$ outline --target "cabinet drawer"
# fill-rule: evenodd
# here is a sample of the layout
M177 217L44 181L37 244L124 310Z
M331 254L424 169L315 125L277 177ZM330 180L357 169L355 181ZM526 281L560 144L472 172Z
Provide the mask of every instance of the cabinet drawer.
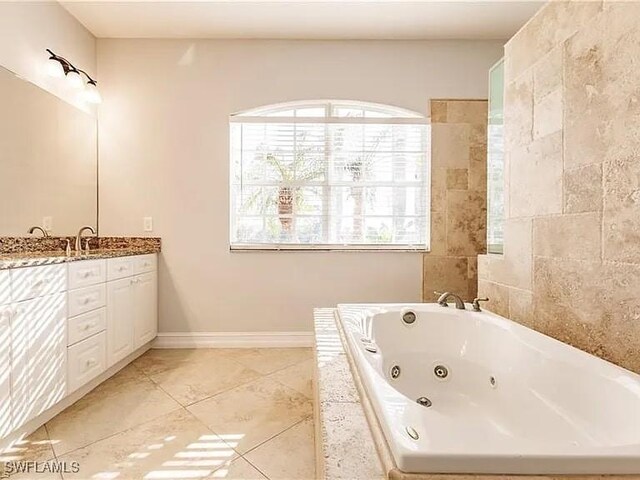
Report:
M133 257L134 261L134 273L137 274L151 272L157 269L157 254L147 254Z
M0 306L11 302L11 294L10 271L8 270L0 270Z
M81 260L76 262L72 262L68 264L69 272L69 289L73 289L90 286L96 284L106 282L106 260Z
M62 292L66 290L67 282L67 272L66 265L63 264L59 265L55 265L23 268L19 268L11 270L11 279L12 301L17 302L54 293Z
M69 291L68 314L71 317L105 306L106 292L106 283L80 289Z
M84 314L73 317L68 319L68 345L72 345L106 329L106 308L103 307Z
M109 281L123 278L131 276L134 274L134 257L122 257L120 258L113 258L107 260L107 278Z
M106 332L101 332L78 343L68 348L68 368L67 375L68 393L73 392L106 370Z

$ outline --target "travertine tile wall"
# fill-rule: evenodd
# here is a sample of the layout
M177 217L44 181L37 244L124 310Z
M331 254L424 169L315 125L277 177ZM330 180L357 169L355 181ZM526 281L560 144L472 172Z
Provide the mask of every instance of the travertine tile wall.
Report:
M487 100L431 100L432 151L431 208L431 251L423 258L423 300L432 301L437 298L433 291L451 291L459 294L466 300L472 300L477 294L477 254L486 252L486 170Z
M547 4L507 45L505 51L505 126L507 219L505 225L505 256L483 255L479 257L479 293L492 298L487 308L636 372L640 372L640 67L640 2L554 1Z

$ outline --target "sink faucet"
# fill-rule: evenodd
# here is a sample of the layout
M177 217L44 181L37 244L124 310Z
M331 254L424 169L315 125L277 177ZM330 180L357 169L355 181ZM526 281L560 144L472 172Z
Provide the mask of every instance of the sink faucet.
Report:
M49 233L41 227L39 226L32 226L28 231L29 234L34 234L34 232L38 230L41 231L44 237L49 237Z
M84 231L88 230L94 235L96 235L96 232L94 228L90 226L84 226L80 228L76 237L75 244L75 248L77 256L83 252L81 241L82 235Z
M438 291L433 293L440 295L437 301L438 304L443 307L447 307L448 305L447 301L449 297L453 297L455 303L456 309L465 310L464 302L461 297L454 293L450 292L445 292L441 294Z

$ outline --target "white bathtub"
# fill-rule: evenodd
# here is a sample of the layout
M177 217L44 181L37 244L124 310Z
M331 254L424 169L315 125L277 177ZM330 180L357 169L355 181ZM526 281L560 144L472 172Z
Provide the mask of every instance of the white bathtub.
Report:
M447 309L436 304L381 305L339 305L338 311L351 353L397 466L401 471L417 473L551 474L640 474L640 376L520 325L490 313L456 310L451 304ZM415 323L408 325L402 321L402 311L413 310L417 316ZM363 338L372 340L376 353L367 352ZM429 407L416 403L421 396L432 402ZM392 378L391 371L395 365L399 367L399 376Z

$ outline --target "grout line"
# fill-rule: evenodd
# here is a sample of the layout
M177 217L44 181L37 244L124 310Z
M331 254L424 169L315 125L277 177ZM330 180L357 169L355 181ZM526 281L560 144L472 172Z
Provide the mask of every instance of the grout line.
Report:
M237 360L230 358L226 359L237 365L256 373L259 377L238 384L220 391L196 401L186 404L177 399L166 390L148 374L138 367L134 366L156 386L181 406L186 408L229 391L249 384L270 375L312 359L314 358L312 357L303 360L294 362L291 364L275 370L272 372L265 374L257 371ZM199 361L194 363L201 363Z
M248 460L248 459L243 456L238 457L241 458L254 468L257 471L261 474L268 480L270 480L269 478L264 471L259 468L254 464Z
M50 442L49 444L54 457L53 458L53 459L46 460L47 464L53 460L57 463L59 461L52 443L51 436L49 432L47 425L47 421L42 425L44 429L47 436L48 441ZM60 469L59 474L61 480L64 480L64 475L63 477L62 469Z
M601 204L600 211L601 217L600 225L601 229L600 232L600 259L604 264L605 258L605 254L604 249L606 239L605 228L605 220L606 210L605 206L606 200L606 189L605 172L608 162L609 161L605 161L600 164L601 176Z
M266 374L261 373L237 361L234 362L259 375L259 377L238 384L234 386L220 391L216 393L191 403L185 405L176 399L163 389L158 383L155 384L164 391L173 399L185 408L215 397L222 394L258 381L281 371L312 359L307 359L273 371L273 372ZM290 387L283 385L297 392L306 397L307 396Z
M180 407L164 413L158 416L135 425L130 426L122 430L113 433L99 439L97 439L80 447L70 450L61 454L61 456L68 456L73 453L93 445L102 441L113 437L156 420L161 417L185 408L181 406Z
M313 418L313 414L306 416L300 420L295 422L289 426L285 428L279 432L271 436L267 439L254 446L242 454L238 452L244 459L244 456L252 452L258 448L262 446L296 426L309 419ZM315 424L314 427L315 429Z

